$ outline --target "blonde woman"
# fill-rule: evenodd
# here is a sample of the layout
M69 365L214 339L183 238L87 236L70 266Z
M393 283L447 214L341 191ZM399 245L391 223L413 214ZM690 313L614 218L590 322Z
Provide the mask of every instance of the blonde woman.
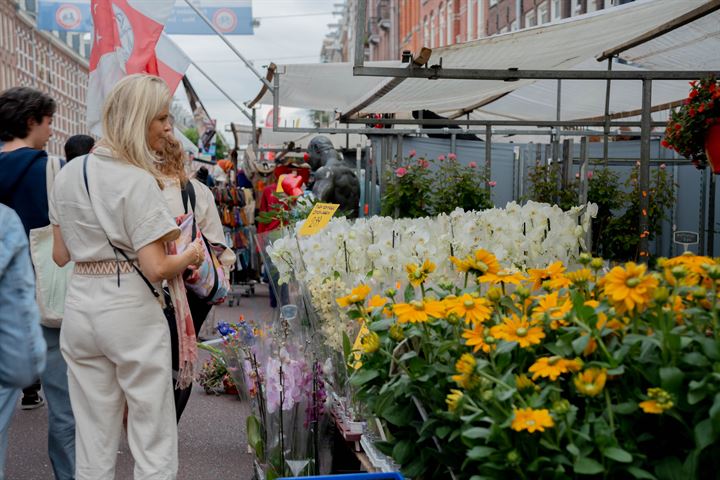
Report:
M169 114L171 95L163 80L147 75L132 75L121 80L109 94L103 109L103 137L90 155L71 162L57 176L50 204L50 220L54 227L53 257L58 266L74 260L76 266L68 288L60 345L68 366L70 398L76 419L76 480L113 480L125 401L128 406L128 442L135 461L134 479L139 480L169 480L177 478L177 432L174 414L170 366L170 337L161 304L155 296L163 279L175 278L191 265L199 265L204 257L200 245L195 244L180 255L166 256L163 242L176 239L180 232L162 196L155 152L162 149L164 140L170 131Z
M181 143L171 135L167 135L162 153L161 151L162 162L157 166L162 174L163 194L173 216L177 217L187 212L193 212L195 219L200 230L210 243L224 246L224 252L219 256L219 260L226 269L227 274L237 259L232 249L227 246L221 220L217 209L212 191L204 184L195 179L190 180L186 174L185 165L185 155ZM195 332L199 332L212 306L205 303L193 296L188 296L189 305L193 320ZM192 392L192 386L185 388L176 388L174 394L176 415L178 423ZM170 321L169 325L171 334L173 350L173 367L174 375L178 367L178 356L175 339L177 334L175 322ZM194 205L190 205L192 196L188 194L191 188L194 195ZM183 204L183 190L188 201Z

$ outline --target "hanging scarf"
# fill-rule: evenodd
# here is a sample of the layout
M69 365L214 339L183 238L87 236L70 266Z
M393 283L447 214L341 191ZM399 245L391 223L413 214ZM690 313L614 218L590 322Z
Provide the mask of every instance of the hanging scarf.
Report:
M184 389L192 385L194 377L194 369L198 358L196 334L188 302L182 275L179 275L167 281L169 290L175 313L176 327L178 335L178 351L179 365L175 389ZM177 251L177 246L175 242L166 242L166 251L168 255L174 255Z

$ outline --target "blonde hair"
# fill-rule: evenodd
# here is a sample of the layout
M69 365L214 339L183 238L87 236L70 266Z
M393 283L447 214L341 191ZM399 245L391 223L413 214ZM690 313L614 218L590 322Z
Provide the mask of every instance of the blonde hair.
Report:
M161 153L162 161L158 166L158 170L163 174L178 179L181 185L186 185L188 178L185 168L185 154L181 142L173 137L169 136L164 141L164 147Z
M153 119L161 112L170 105L172 95L164 81L158 77L145 74L133 74L122 79L113 88L107 98L103 107L102 120L104 135L100 143L108 147L121 159L133 165L143 169L158 179L160 175L155 163L158 159L157 155L150 146L148 140L148 130Z

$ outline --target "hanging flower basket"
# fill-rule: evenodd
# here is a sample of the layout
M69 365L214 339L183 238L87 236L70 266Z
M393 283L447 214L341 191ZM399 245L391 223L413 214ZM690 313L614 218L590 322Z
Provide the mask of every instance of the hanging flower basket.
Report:
M709 162L715 174L720 173L720 100L720 82L714 77L709 77L702 80L690 82L691 88L690 94L681 107L673 112L666 128L665 135L662 145L667 148L671 148L686 158L690 159L699 168L704 168Z

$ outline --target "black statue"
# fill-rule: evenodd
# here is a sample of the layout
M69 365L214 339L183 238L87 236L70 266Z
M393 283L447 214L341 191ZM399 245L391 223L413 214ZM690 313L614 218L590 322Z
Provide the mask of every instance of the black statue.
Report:
M309 156L308 162L314 174L314 182L312 189L315 196L323 202L340 204L339 211L348 212L348 217L356 219L359 213L360 183L355 171L343 163L329 138L324 136L316 136L309 143L307 149Z

